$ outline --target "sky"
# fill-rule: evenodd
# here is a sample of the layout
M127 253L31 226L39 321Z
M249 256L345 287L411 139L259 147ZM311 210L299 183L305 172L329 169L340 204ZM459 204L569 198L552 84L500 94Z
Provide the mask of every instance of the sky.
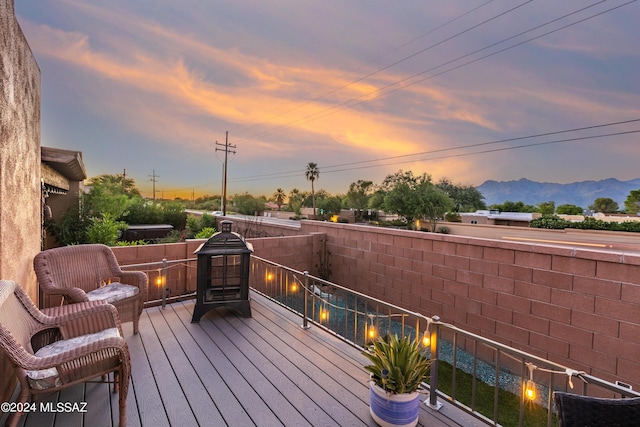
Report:
M126 173L145 196L190 198L221 193L225 145L228 141L227 194L272 195L277 189L311 191L304 173L309 162L316 163L320 173L314 187L335 194L346 194L351 183L363 179L379 185L386 176L401 170L429 174L435 182L445 178L457 184L478 186L487 180L507 181L525 178L535 181L564 183L611 178L628 180L640 177L640 2L633 0L435 0L427 1L339 0L109 0L15 0L16 15L41 70L42 112L41 145L82 152L88 176Z

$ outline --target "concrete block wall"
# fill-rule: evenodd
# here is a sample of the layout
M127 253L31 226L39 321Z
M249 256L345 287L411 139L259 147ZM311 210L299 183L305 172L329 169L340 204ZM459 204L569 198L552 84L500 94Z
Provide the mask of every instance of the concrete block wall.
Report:
M148 301L156 301L162 299L162 287L157 280L161 277L162 267L162 260L172 261L193 259L197 256L193 254L206 239L194 239L186 242L169 244L114 247L112 249L120 265L124 266L128 265L150 263L157 263L151 266L134 268L146 272L149 278L149 284ZM322 235L303 235L290 237L276 237L247 239L253 246L255 255L286 266L302 271L307 270L312 271L314 264L314 248L318 247L318 242ZM190 262L168 263L165 286L170 290L168 296L184 295L196 291L197 287L197 262ZM133 268L123 268L128 271Z
M302 221L299 236L249 239L257 256L315 275L321 241L326 239L332 270L331 281L428 316L439 315L442 320L485 337L611 381L619 380L629 383L636 389L640 389L640 256L628 254L539 245L355 225L308 221ZM201 241L186 243L183 250L168 248L154 255L152 246L136 248L138 260L156 261L174 250L177 257L190 257ZM117 253L132 248L114 248Z
M633 384L634 389L640 388L640 256L627 254L528 244L418 232L339 224L303 222L302 232L326 232L332 259L332 281L429 316L437 314L442 320L483 336L611 381L619 380Z

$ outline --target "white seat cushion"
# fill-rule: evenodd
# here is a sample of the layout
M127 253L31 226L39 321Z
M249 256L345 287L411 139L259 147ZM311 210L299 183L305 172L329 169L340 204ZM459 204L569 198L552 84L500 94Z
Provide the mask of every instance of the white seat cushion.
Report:
M135 286L125 284L117 282L113 282L104 286L91 291L86 294L90 302L91 301L96 301L103 300L110 304L139 294L139 288Z
M60 340L39 349L34 355L38 357L54 356L75 348L106 338L121 337L118 329L114 327L96 333L84 335L64 340ZM61 385L61 381L59 377L57 369L55 367L47 369L27 371L27 375L32 388L42 390L52 387Z

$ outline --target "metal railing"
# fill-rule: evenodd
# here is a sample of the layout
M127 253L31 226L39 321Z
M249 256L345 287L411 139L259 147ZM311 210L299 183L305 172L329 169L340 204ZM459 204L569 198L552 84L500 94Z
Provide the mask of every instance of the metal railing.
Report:
M438 363L432 363L429 384L424 384L429 396L424 403L438 411L442 401L448 402L489 425L556 425L556 418L552 408L552 391L559 390L600 397L640 397L640 394L623 385L615 384L483 337L443 322L436 316L430 317L417 313L294 269L252 255L249 283L252 289L300 316L302 329L315 325L363 351L375 337L396 334L422 340L426 354ZM150 285L158 296L145 305L164 305L172 300L194 297L195 286L186 282L194 282L193 271L198 261L194 258L128 265L121 268L141 270L148 274ZM171 289L182 289L182 293L177 293ZM176 273L181 268L185 271Z
M556 425L556 418L552 408L553 391L559 390L600 397L640 397L640 394L622 385L612 383L472 333L441 321L437 316L429 317L399 307L330 282L267 260L252 256L250 284L254 290L300 315L302 328L307 328L312 324L330 332L347 342L363 350L367 347L367 343L376 337L392 334L420 339L425 347L425 353L437 362L432 364L429 383L425 385L430 393L425 403L437 410L441 405L438 399L446 401L490 425Z

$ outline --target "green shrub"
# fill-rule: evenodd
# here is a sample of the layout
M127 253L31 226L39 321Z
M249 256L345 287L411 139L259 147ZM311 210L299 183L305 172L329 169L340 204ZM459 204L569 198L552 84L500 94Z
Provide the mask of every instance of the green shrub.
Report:
M138 240L136 241L118 241L115 246L138 246L145 245L148 243L143 240Z
M597 230L609 230L611 223L604 221L596 219L593 217L587 217L581 222L572 223L567 227L572 228L582 229Z
M457 212L447 212L444 217L445 221L450 222L462 222L460 214Z
M571 223L555 215L543 215L542 217L534 219L530 222L530 227L533 228L556 229L564 229L570 226Z
M163 238L161 238L157 240L157 244L177 243L178 242L184 241L184 234L182 231L178 230L172 230Z
M126 229L127 225L125 222L113 220L109 214L105 214L103 218L91 218L91 223L87 230L87 234L89 243L100 243L109 246L115 246L117 240L120 236L122 230Z
M196 234L195 238L198 239L203 239L201 238L207 239L211 237L216 231L216 229L211 227L205 227Z
M214 228L214 230L217 226L217 219L215 216L205 213L201 216L200 221L200 225L201 229L204 228Z

